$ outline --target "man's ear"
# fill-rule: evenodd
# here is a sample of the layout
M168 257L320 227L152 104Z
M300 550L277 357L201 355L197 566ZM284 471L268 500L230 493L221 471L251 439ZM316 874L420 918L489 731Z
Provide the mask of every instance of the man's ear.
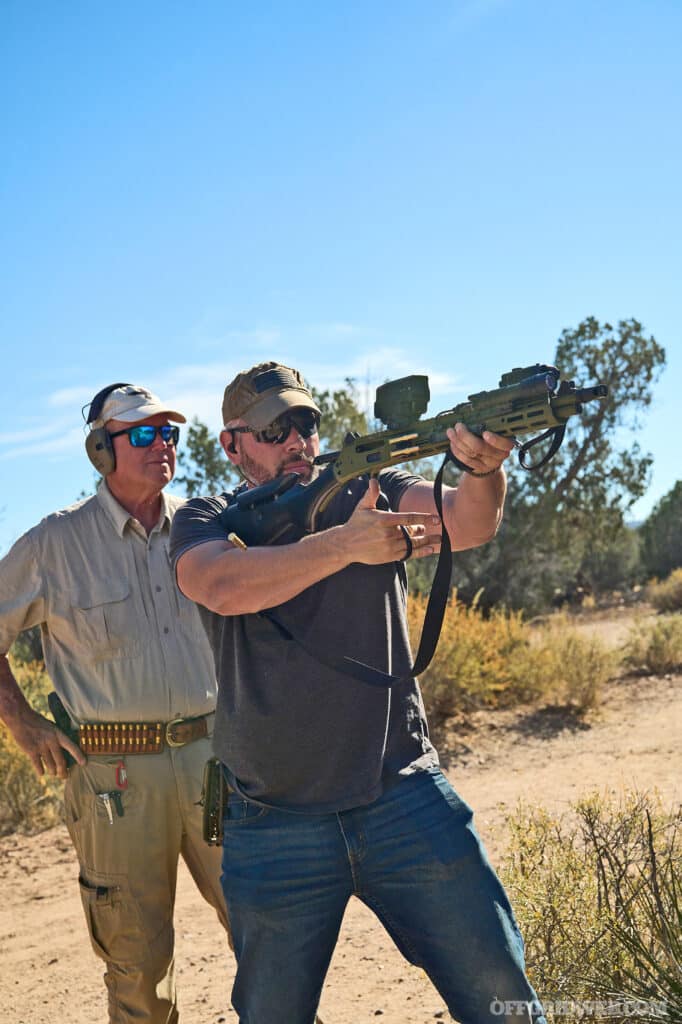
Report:
M238 465L241 460L235 444L235 433L228 429L223 429L219 435L220 443L228 458L233 464Z

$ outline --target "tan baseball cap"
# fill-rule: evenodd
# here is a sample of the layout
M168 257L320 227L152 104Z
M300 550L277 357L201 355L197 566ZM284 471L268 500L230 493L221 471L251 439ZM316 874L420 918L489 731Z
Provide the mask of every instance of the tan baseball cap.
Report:
M223 423L227 424L236 419L243 419L247 425L257 430L265 428L284 412L297 407L305 407L320 412L304 379L298 370L271 361L259 364L238 374L225 390L222 407Z
M149 390L139 385L124 384L114 389L107 395L97 418L90 423L92 428L100 427L110 420L114 419L129 423L135 423L158 414L165 414L169 420L181 423L186 423L186 417L180 413L171 409Z

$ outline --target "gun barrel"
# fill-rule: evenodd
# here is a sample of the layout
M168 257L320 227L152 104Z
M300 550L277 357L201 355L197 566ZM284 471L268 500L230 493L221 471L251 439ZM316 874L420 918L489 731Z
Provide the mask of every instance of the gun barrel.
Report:
M606 397L608 396L608 385L599 384L576 390L575 396L577 401L581 402L594 400Z

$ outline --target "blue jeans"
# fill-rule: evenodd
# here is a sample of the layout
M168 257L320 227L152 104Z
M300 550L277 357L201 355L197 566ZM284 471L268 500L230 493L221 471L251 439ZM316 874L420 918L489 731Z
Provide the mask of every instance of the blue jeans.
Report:
M238 967L231 1000L242 1024L312 1024L348 899L354 894L374 911L408 961L423 968L460 1024L544 1023L544 1017L524 971L523 943L510 904L473 827L471 809L461 800L438 769L405 777L370 805L335 814L305 816L263 808L230 793L224 820L223 886L231 923Z

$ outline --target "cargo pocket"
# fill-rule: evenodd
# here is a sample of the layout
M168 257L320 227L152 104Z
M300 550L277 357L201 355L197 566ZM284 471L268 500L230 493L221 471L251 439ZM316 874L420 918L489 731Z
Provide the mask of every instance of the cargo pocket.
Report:
M103 881L98 882L86 880L81 873L79 880L80 892L93 949L102 960L124 966L132 966L143 962L149 958L149 944L144 934L138 907L127 886L119 881L110 885Z

